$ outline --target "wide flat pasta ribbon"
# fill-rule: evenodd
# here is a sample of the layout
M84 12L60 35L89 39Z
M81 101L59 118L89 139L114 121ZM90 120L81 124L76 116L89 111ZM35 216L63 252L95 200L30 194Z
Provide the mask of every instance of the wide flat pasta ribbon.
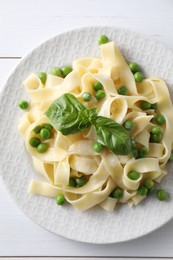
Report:
M112 42L101 45L101 58L89 57L83 57L73 62L73 71L67 76L63 78L48 74L44 85L38 76L32 72L23 83L28 92L31 101L29 109L20 120L18 127L20 133L25 142L26 147L32 158L35 169L47 182L32 180L28 192L38 195L50 197L55 197L60 194L64 194L67 201L76 208L83 211L98 205L107 211L113 211L117 203L126 203L130 205L137 205L147 196L142 196L137 193L137 190L144 180L149 178L159 183L167 173L165 167L171 153L173 141L172 129L173 123L173 108L168 88L165 82L157 77L152 77L148 79L144 79L141 83L136 83L127 63L117 46ZM84 132L77 134L65 136L59 132L53 131L51 138L45 141L48 146L48 150L44 153L38 153L36 149L29 144L30 138L39 136L32 130L37 126L46 123L50 123L48 119L44 114L51 104L64 93L71 93L88 108L97 107L98 111L98 115L104 116L112 119L118 123L122 124L127 120L133 120L135 127L129 133L131 137L136 140L138 150L141 146L145 146L149 151L145 158L135 160L131 154L124 156L118 156L109 151L106 147L99 153L95 152L92 147L94 141L98 139L92 127ZM162 127L163 135L163 139L158 143L150 143L150 133L153 127L156 125L155 118L158 113L164 115L166 122ZM69 187L69 181L70 177L79 178L84 175L87 180L86 184L81 187ZM96 92L93 87L94 82L100 82L106 95L104 99L98 101L95 96ZM123 196L119 199L115 199L109 196L116 187L123 189ZM141 105L142 100L153 104L157 103L157 110L151 108L147 110L142 110ZM138 180L130 180L127 174L131 171L137 171L141 174ZM82 95L86 92L92 93L92 99L88 102L84 102ZM127 95L119 95L117 89L122 86L127 86Z

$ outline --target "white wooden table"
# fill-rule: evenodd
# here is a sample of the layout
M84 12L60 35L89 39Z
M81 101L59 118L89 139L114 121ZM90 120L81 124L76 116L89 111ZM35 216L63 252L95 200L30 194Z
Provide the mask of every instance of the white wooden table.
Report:
M41 0L0 0L0 87L14 65L16 65L22 56L40 42L63 31L78 27L93 25L107 25L127 28L145 33L157 39L173 50L173 0L147 0L143 1L133 0L109 0L105 1L101 0ZM132 241L123 243L108 245L93 245L74 242L52 234L35 224L22 213L20 211L10 197L0 179L0 259L6 256L11 257L17 256L24 260L28 255L32 258L40 256L45 256L47 260L56 255L60 259L65 259L69 256L71 260L77 257L84 259L84 257L92 259L95 257L123 259L136 258L136 259L147 258L173 259L173 220L158 230L142 238Z

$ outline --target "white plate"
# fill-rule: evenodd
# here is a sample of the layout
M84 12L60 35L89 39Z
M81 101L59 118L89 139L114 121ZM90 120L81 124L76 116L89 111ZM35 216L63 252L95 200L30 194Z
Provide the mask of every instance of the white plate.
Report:
M127 60L135 61L143 67L146 76L155 74L164 79L169 85L169 89L173 94L173 53L161 44L138 33L127 30L107 27L90 27L67 32L50 39L36 48L23 58L7 80L1 93L0 102L0 172L3 180L12 197L23 212L35 222L48 230L64 237L79 241L93 243L111 243L130 240L139 237L148 233L163 225L173 217L173 202L172 198L169 202L160 202L156 199L151 197L136 207L131 208L122 205L118 210L112 213L108 213L98 208L93 209L86 212L80 212L68 205L61 207L56 205L53 199L37 196L28 195L27 190L31 179L37 176L17 130L18 121L23 112L18 109L17 100L28 98L26 92L22 86L22 82L30 72L47 71L53 66L60 66L69 64L77 58L84 56L99 56L99 50L97 40L101 34L105 34L112 40L116 41ZM169 166L169 174L164 180L163 185L173 198L173 175L170 163Z

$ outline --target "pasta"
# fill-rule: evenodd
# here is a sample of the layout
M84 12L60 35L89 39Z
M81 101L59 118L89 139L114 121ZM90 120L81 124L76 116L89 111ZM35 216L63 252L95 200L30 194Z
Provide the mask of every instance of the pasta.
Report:
M141 186L147 180L151 180L155 183L161 182L162 178L167 174L165 166L171 154L171 150L173 141L172 129L173 121L173 108L166 83L158 77L151 77L140 82L135 81L134 76L120 51L114 42L108 42L100 46L101 52L101 58L87 57L81 58L73 62L73 71L68 74L65 78L48 74L45 84L35 73L30 74L24 82L24 85L28 93L30 100L30 105L28 110L21 118L18 127L19 132L24 140L28 153L31 155L35 169L42 176L44 180L32 180L29 187L29 193L55 198L59 195L63 195L71 205L80 210L87 210L97 205L107 211L113 211L117 203L122 203L129 204L130 206L139 204L142 200L146 198L146 194L141 195L138 191ZM127 154L117 154L107 147L103 141L99 139L94 127L91 125L82 131L70 134L64 134L56 129L45 112L50 108L54 101L58 100L66 93L73 95L89 112L93 107L97 109L99 118L108 118L116 122L121 126L127 122L133 126L128 132L131 139L135 140L136 148L131 147L131 152ZM35 130L37 126L42 126L42 130L45 123L53 126L50 137L41 140L49 148L43 152L32 145L30 141L32 138L41 139L39 135ZM165 123L161 126L162 136L159 140L151 142L151 137L155 135L153 128L157 126L155 119L157 115L163 115L165 119ZM92 87L97 81L103 87L100 93L104 93L105 97L101 98L96 98L96 90ZM99 151L93 150L93 143L98 141L104 148ZM118 93L121 86L125 86L128 91L126 95ZM136 156L133 152L141 151L141 155L144 147L148 153L144 156L140 155ZM84 93L92 94L87 103L83 98ZM133 178L129 177L129 172L137 172L140 176ZM117 188L123 193L118 197L112 195ZM140 107L142 103L151 105L148 109ZM75 185L70 185L70 181L76 181ZM76 182L83 179L83 184ZM157 110L153 107L157 102Z

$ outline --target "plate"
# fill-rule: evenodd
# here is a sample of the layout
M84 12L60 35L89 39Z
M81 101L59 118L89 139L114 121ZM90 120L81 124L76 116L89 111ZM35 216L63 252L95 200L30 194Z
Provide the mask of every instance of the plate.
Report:
M136 207L122 206L112 213L106 212L99 208L95 208L85 212L80 212L72 207L67 205L61 207L57 206L53 199L38 196L28 195L27 190L31 179L38 176L35 172L29 157L25 149L24 144L17 130L17 126L19 119L23 112L18 109L17 102L21 99L28 99L27 94L22 85L23 81L30 72L47 71L53 66L59 66L70 64L76 59L83 56L99 56L99 49L97 41L101 34L106 34L112 40L116 41L126 59L139 63L142 67L146 76L157 75L162 78L168 83L171 95L173 98L173 53L164 46L156 41L141 34L124 29L109 27L88 27L74 30L58 35L41 44L24 57L10 75L4 85L0 98L0 173L5 184L12 197L23 212L35 222L50 231L64 237L78 241L101 244L120 242L130 240L145 235L163 225L173 217L173 200L166 202L160 202L156 199L151 197ZM165 178L162 186L173 196L173 165L169 164L168 168L169 174Z

